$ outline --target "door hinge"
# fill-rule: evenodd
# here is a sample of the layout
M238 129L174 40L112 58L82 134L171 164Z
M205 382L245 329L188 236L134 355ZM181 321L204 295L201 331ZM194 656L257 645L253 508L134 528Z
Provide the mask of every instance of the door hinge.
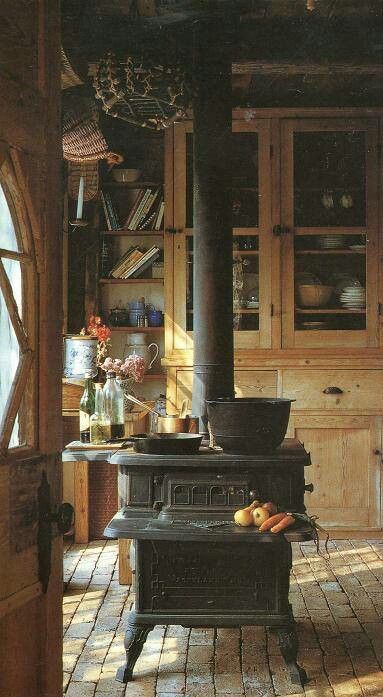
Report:
M272 144L270 144L270 159L274 158L273 157L274 149Z
M271 303L270 308L270 316L273 317L274 315L274 307L273 303Z
M380 302L378 302L378 316L382 316L383 312L383 304Z

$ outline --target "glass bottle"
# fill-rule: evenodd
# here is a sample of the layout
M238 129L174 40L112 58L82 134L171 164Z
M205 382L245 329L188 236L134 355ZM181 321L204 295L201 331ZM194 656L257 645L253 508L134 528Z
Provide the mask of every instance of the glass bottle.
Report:
M79 410L80 430L80 439L82 443L90 443L90 418L95 410L95 389L92 380L92 371L85 371L85 384L83 393L80 400Z
M116 381L116 373L113 371L107 371L107 379L103 389L105 411L108 415L110 419L111 429L111 438L124 438L124 394L122 389Z
M90 419L90 442L94 444L99 444L111 438L110 418L105 412L104 403L103 387L101 383L96 383L95 386L96 390L95 397L95 410Z

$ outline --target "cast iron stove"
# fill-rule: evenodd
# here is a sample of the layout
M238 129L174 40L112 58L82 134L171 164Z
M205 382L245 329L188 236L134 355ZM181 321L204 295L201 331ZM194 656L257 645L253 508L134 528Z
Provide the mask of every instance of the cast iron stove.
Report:
M243 625L262 625L274 628L293 683L302 685L306 678L305 672L297 663L298 646L294 620L288 599L291 558L291 542L311 539L311 528L294 528L284 534L259 533L257 528L240 528L232 523L234 511L249 504L255 498L274 501L287 511L305 513L304 498L305 485L304 467L310 465L310 456L298 441L287 438L273 454L256 456L227 454L202 448L199 454L188 456L145 455L124 451L114 454L110 461L119 466L119 492L121 509L110 522L104 533L108 538L132 538L135 542L136 584L136 606L130 614L125 638L126 664L117 671L117 680L124 682L131 680L134 668L148 633L157 624L177 624L189 627L227 627Z

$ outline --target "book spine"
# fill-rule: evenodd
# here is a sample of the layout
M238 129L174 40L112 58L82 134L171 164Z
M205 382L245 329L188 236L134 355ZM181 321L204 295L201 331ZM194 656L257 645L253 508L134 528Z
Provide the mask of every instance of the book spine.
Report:
M104 215L108 231L113 229L109 215L109 211L108 211L103 191L100 191L100 196L103 208Z
M151 189L147 189L130 223L128 227L128 229L132 230L136 229L137 222L139 219L141 215L143 208L144 207L151 192Z
M132 219L135 214L140 203L145 193L145 189L142 189L137 195L135 200L130 210L129 214L124 223L124 228L129 230L129 226Z
M141 258L127 273L124 277L127 278L131 276L137 272L148 260L152 258L153 254L158 253L159 252L159 248L155 246L154 246L148 250Z
M164 214L164 207L165 205L163 199L160 204L157 217L155 222L154 229L156 230L160 230L161 228L162 223Z
M129 270L131 268L140 260L143 255L142 253L137 250L137 253L127 260L125 262L119 272L119 278L125 278L125 275Z
M153 251L153 253L145 262L141 264L139 268L130 275L134 278L135 278L139 277L145 271L150 267L151 267L154 261L159 257L160 251L157 247L157 251Z
M142 209L140 214L136 222L136 226L138 227L144 220L147 215L151 213L152 207L157 197L158 193L158 189L154 191L149 192L151 193L150 194L147 199L145 204Z
M111 222L113 229L119 229L119 223L117 215L110 196L108 192L104 194L105 198L105 201L108 209Z

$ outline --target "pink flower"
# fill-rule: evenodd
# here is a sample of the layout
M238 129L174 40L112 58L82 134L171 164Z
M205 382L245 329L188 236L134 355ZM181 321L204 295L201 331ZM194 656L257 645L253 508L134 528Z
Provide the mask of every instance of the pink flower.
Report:
M135 354L132 354L123 361L120 359L114 359L111 357L106 358L104 362L100 366L104 372L112 371L116 372L117 377L127 378L131 378L136 382L142 382L145 372L145 362L143 358Z

